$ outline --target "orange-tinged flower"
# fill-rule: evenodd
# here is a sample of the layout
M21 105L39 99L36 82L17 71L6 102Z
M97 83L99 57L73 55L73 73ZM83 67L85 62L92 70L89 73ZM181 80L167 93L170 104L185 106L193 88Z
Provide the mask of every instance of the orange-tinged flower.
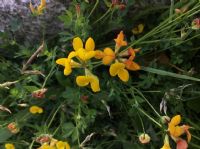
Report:
M33 92L32 93L32 97L37 98L39 98L40 99L45 97L45 93L47 92L47 88L44 88L37 90Z
M138 64L133 61L129 59L125 61L124 62L124 63L126 67L126 69L134 71L140 70L141 68Z
M109 71L111 76L115 76L118 75L118 76L122 81L127 82L129 79L129 74L127 70L125 68L125 64L123 63L117 62L113 64L110 66L110 67Z
M31 106L29 109L30 113L34 114L38 114L36 113L40 114L43 113L43 109L41 107L37 106Z
M115 52L110 48L105 48L103 52L104 54L102 61L104 65L109 65L115 58Z
M188 148L188 144L185 140L181 139L177 141L177 144L176 149L187 149Z
M9 124L8 125L7 127L10 132L14 134L18 133L20 130L17 123L15 122L13 122Z
M113 40L115 40L117 49L118 49L123 46L127 46L127 42L124 40L124 36L123 31L119 31L121 32L119 33L116 39Z
M175 115L177 116L174 116L171 120L168 125L168 129L170 133L171 137L176 141L181 139L179 137L185 133L186 133L188 141L188 143L191 139L191 135L189 131L189 127L190 128L188 125L184 125L180 126L179 125L181 121L181 116L179 115Z

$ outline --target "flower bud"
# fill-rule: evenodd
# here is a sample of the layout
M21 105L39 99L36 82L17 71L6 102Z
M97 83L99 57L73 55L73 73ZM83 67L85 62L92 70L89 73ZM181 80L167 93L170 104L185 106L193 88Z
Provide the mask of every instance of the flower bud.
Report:
M139 135L139 140L142 144L146 144L150 142L151 139L149 135L145 133L143 133Z
M9 131L13 134L17 134L20 130L17 124L18 123L13 122L9 124L8 123L7 127Z
M161 118L161 122L164 124L166 124L170 122L170 117L166 116L162 116Z

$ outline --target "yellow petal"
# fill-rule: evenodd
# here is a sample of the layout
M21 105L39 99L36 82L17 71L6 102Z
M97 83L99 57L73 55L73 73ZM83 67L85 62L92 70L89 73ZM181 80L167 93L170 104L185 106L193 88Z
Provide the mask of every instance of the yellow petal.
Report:
M127 70L125 69L120 69L118 73L118 76L122 81L127 82L129 79L129 74Z
M83 87L83 86L87 86L89 84L89 80L87 76L78 76L77 75L76 80L77 85Z
M120 69L124 69L125 67L126 66L122 63L117 62L113 64L110 66L110 67L109 71L111 76L116 76L118 73Z
M174 126L176 127L172 126L169 126L169 129L170 135L176 138L182 135L183 133L184 135L184 129L183 128L179 126Z
M34 12L36 11L31 2L30 2L29 6L32 13L36 13Z
M94 76L92 76L92 78L90 80L91 87L93 92L97 92L100 91L99 82L99 81L98 77Z
M61 65L65 67L65 64L67 60L67 58L60 58L56 60L56 64L57 64Z
M77 53L74 51L73 51L69 53L68 58L71 59L76 56L77 56Z
M181 116L179 115L177 115L173 117L170 122L169 125L176 125L180 124L181 120Z
M67 143L60 141L59 140L56 144L57 149L65 149L65 144Z
M95 51L86 51L86 50L82 48L77 51L78 56L82 61L86 61L90 59L95 56Z
M73 47L75 51L80 50L78 49L83 48L83 44L82 40L78 37L77 37L73 39Z
M93 51L95 48L95 43L93 39L94 38L89 37L91 38L88 38L85 45L85 49L88 51Z
M15 149L15 146L14 145L10 143L6 143L5 145L5 149Z
M68 76L69 75L70 75L72 71L71 66L66 66L64 70L64 75Z

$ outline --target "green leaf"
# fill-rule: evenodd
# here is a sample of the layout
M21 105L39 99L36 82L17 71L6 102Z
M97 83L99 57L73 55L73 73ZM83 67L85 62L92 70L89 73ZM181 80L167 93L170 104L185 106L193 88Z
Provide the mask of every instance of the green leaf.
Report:
M142 67L141 70L146 71L152 73L154 73L160 75L172 77L182 79L196 81L200 81L200 79L192 77L185 75L178 74L171 72L166 71L157 69L155 68L146 67Z
M13 135L5 128L1 128L0 131L0 143L3 143Z

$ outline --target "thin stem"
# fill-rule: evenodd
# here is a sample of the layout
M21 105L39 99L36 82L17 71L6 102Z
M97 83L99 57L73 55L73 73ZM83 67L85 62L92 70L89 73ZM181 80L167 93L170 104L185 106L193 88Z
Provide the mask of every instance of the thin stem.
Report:
M94 25L100 21L105 17L106 17L107 14L111 11L112 7L111 7L106 11L107 12L103 14L105 15L103 15L92 24L93 25Z
M150 116L143 110L141 108L137 108L138 110L146 116L153 122L159 126L161 129L162 127L162 125L155 120Z
M96 0L96 2L93 8L88 16L88 20L89 18L93 13L97 6L99 2L99 0Z
M139 118L141 123L144 134L145 134L145 130L143 121L139 113L138 114Z
M32 140L31 145L30 143L29 149L32 149L33 145L35 141L36 140Z
M158 117L162 117L160 115L150 103L144 96L140 91L135 88L132 88L135 90L139 93L148 104L156 114Z
M62 104L57 108L57 109L53 115L47 127L49 128L53 121L56 115L60 108L61 108Z

